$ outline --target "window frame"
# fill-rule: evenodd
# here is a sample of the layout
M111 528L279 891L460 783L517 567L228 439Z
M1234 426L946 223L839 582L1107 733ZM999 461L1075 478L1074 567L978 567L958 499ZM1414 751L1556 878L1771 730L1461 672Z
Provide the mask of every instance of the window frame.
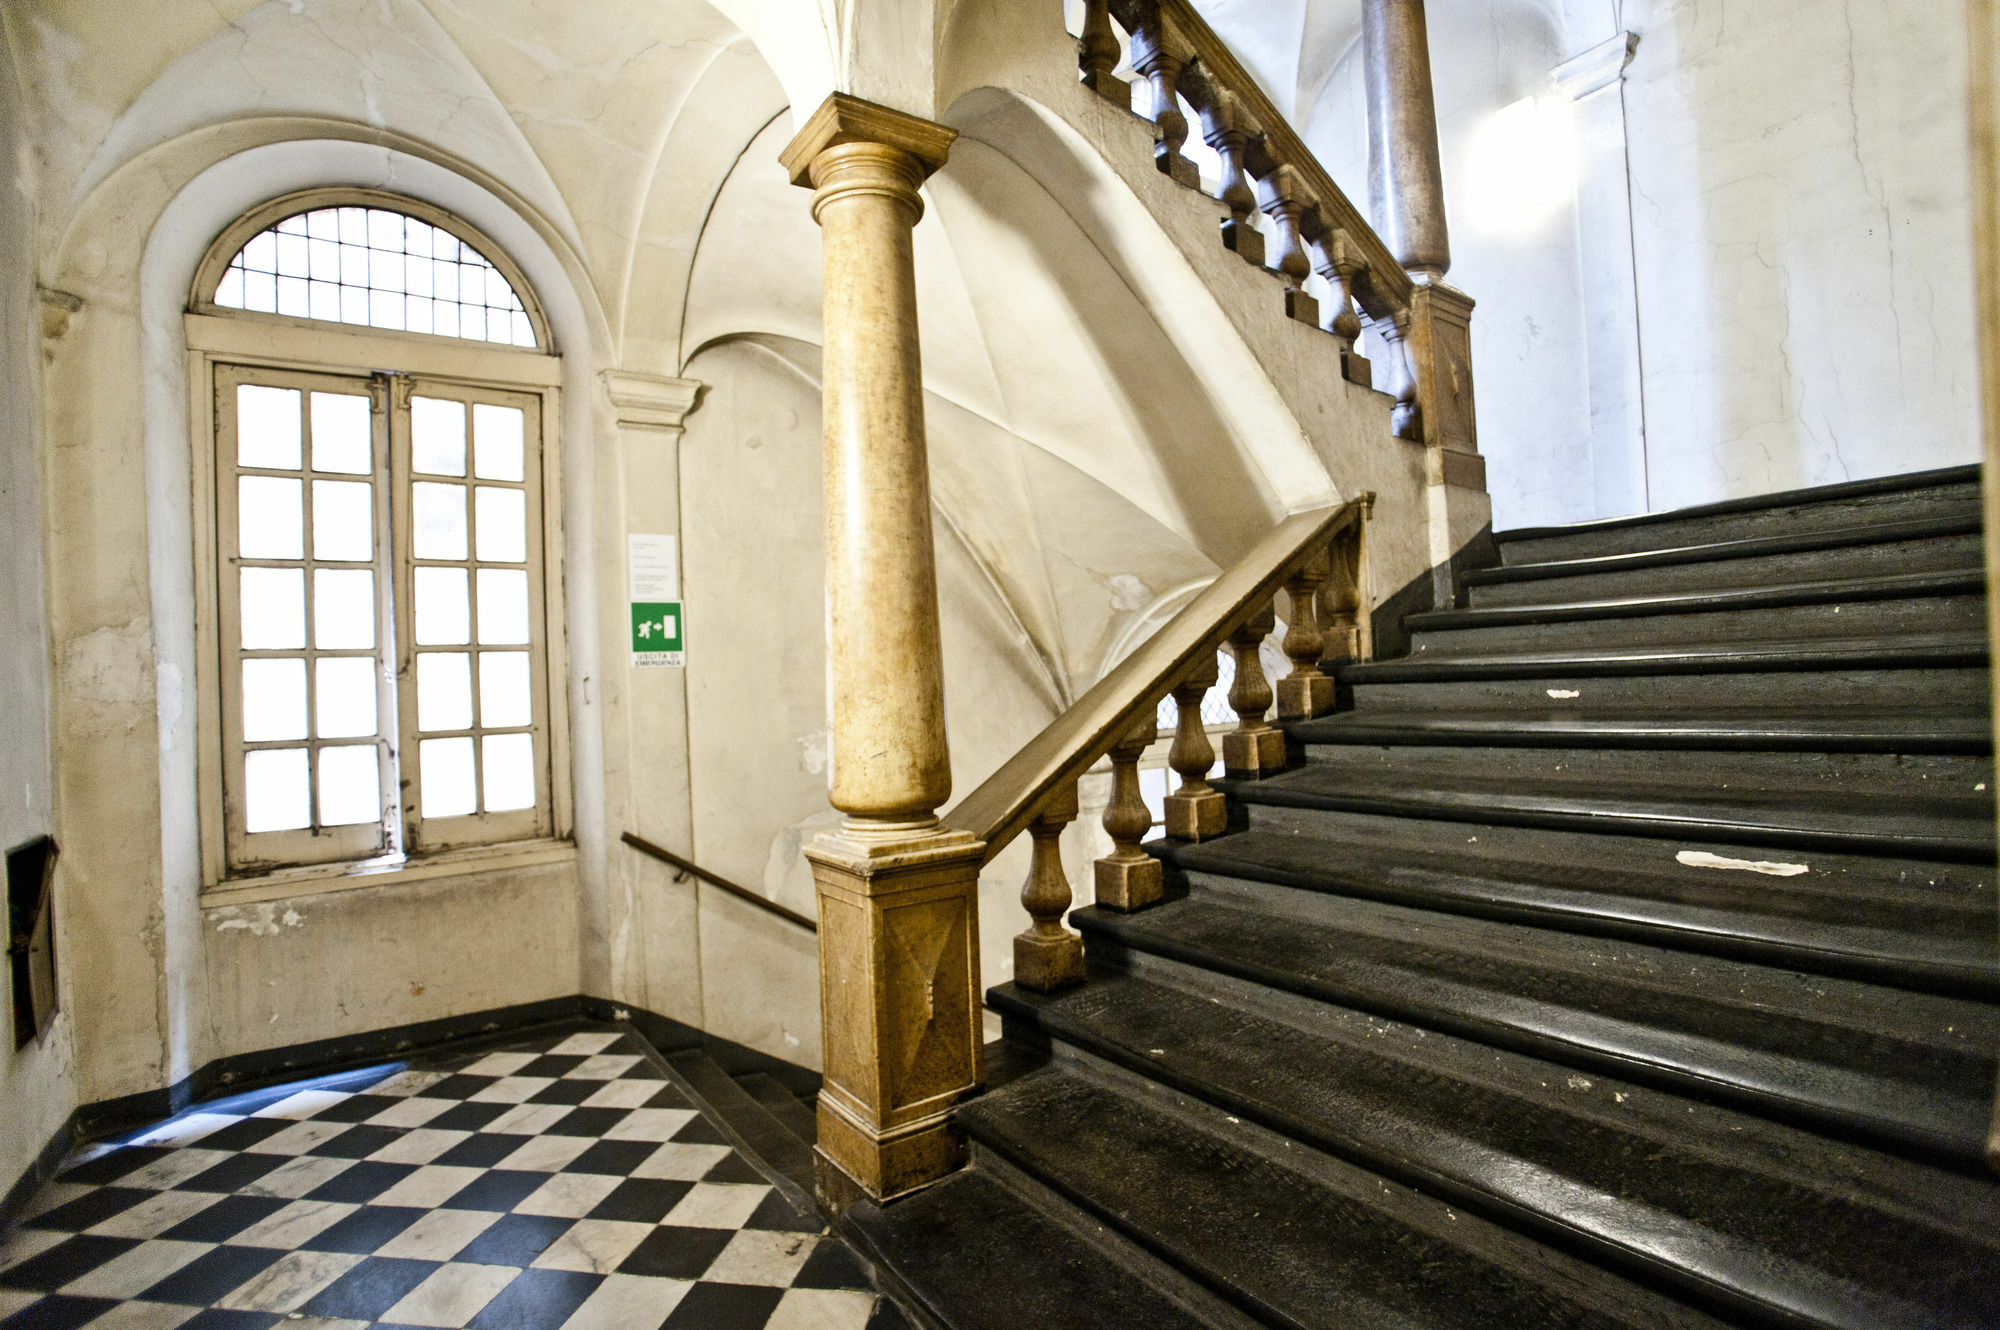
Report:
M494 867L523 867L575 858L562 515L561 358L552 348L532 290L497 245L454 217L413 200L371 191L315 189L262 204L222 233L199 269L183 327L187 349L196 614L198 803L204 906L239 904ZM537 622L544 708L531 729L545 740L546 791L525 827L513 818L507 841L450 837L435 848L416 842L405 819L405 852L401 861L340 858L324 862L231 868L229 797L241 777L226 780L233 733L225 667L237 658L224 642L224 496L220 495L217 388L223 367L323 376L347 383L387 380L392 394L421 379L482 394L529 395L540 400L539 518L529 536L539 541L541 598ZM297 211L330 206L385 207L444 226L491 261L513 283L543 345L535 348L214 307L206 298L245 240ZM407 520L398 520L385 562L399 622L408 612ZM409 481L388 461L396 444L387 439L379 501L400 504L394 488ZM403 688L415 653L399 628L392 693ZM387 743L398 751L416 735L413 720L399 720ZM414 753L398 752L405 781L412 780ZM399 817L414 785L413 781L392 806Z

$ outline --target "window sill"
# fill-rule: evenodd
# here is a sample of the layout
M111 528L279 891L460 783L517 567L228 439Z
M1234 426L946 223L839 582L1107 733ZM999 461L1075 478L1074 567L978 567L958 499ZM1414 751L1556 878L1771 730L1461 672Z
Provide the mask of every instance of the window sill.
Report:
M507 871L575 862L578 848L571 841L546 839L450 851L397 863L374 865L334 864L282 869L258 876L227 879L206 888L198 900L202 909L247 905L364 888L391 886L434 878Z

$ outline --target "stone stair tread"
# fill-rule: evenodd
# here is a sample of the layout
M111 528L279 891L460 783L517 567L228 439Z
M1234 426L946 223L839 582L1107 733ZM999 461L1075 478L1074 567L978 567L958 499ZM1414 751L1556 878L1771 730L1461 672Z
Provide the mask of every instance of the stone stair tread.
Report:
M897 1291L932 1323L950 1330L1020 1330L1024 1327L1059 1326L1088 1330L1143 1326L1150 1330L1205 1330L1215 1324L1159 1290L1162 1281L1147 1259L1127 1260L1076 1236L1077 1221L1063 1223L995 1179L990 1171L975 1167L886 1206L863 1200L847 1209L840 1231L898 1286Z
M1990 656L1985 634L1945 633L1832 641L1808 639L1710 645L1692 643L1669 646L1585 647L1456 654L1450 659L1409 658L1330 666L1337 679L1350 684L1506 679L1561 678L1696 673L1727 673L1951 667L1985 668Z
M1583 1328L1713 1326L1713 1320L1646 1289L1338 1159L1257 1133L1204 1105L1064 1065L1040 1070L965 1105L957 1116L974 1140L1269 1325L1301 1330L1338 1324L1476 1330L1552 1325ZM1119 1322L1123 1327L1149 1324L1135 1314Z
M1908 1151L1981 1166L1990 1121L1996 1062L2000 1062L2000 1011L1983 1004L1632 943L1355 899L1224 883L1201 884L1185 898L1128 917L1094 907L1070 915L1089 940L1161 955L1279 989L1589 1069L1734 1103L1777 1118L1862 1136Z
M1841 1145L1780 1124L1381 1019L1229 983L1180 982L1142 973L1105 975L1060 995L1042 996L1008 986L993 993L995 1005L1058 1039L1263 1127L1565 1247L1730 1310L1833 1326L1990 1324L2000 1322L2000 1286L1978 1273L2000 1256L2000 1241L1981 1217L1996 1199L1994 1184Z
M1397 710L1371 707L1286 725L1289 733L1303 742L1321 744L1448 744L1514 746L1662 747L1932 753L1991 753L1993 745L1992 717L1986 712L1914 712L1910 707L1847 708L1834 715L1818 709L1711 710L1692 717L1681 707L1669 715L1652 714L1637 706L1607 708L1557 703L1545 709L1479 711Z
M696 1049L668 1054L668 1063L679 1072L728 1130L739 1137L745 1149L810 1197L814 1188L812 1147L774 1116L704 1051Z
M2000 925L1992 875L1959 865L1911 863L1892 875L1879 859L1836 856L1818 859L1807 873L1784 877L1714 865L1735 858L1724 845L1689 852L1715 858L1684 865L1656 841L1484 825L1330 815L1326 825L1250 829L1199 845L1158 841L1147 848L1184 872L1202 872L1586 933L1595 933L1914 987L2000 996L2000 959L1993 942Z
M816 1142L816 1119L814 1109L771 1076L764 1073L738 1074L734 1079L758 1101L779 1123L787 1128L809 1147Z
M1613 781L1594 770L1570 781L1544 771L1530 774L1497 761L1490 772L1424 769L1375 771L1358 790L1352 773L1311 763L1262 781L1215 779L1215 787L1246 803L1613 833L1806 851L1892 853L1916 858L1987 863L1995 856L1995 831L1991 800L1975 789L1961 795L1906 793L1890 801L1877 792L1746 784L1697 788L1684 781L1647 780L1639 768Z

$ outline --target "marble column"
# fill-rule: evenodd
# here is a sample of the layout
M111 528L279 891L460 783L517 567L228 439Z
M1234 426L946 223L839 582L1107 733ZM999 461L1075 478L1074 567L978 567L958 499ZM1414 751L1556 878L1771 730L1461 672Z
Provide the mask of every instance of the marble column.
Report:
M950 792L911 234L924 209L918 187L945 162L954 130L836 92L805 123L780 157L795 184L813 189L812 211L823 232L823 387L831 803L847 816L839 829L806 847L818 889L824 1058L816 1163L821 1201L836 1211L863 1195L883 1200L919 1188L960 1166L965 1147L946 1117L953 1103L980 1080L981 1050L976 904L983 842L941 826L935 814Z
M1414 275L1440 280L1450 268L1450 255L1423 0L1363 0L1362 54L1368 111L1371 210L1375 227L1401 265Z

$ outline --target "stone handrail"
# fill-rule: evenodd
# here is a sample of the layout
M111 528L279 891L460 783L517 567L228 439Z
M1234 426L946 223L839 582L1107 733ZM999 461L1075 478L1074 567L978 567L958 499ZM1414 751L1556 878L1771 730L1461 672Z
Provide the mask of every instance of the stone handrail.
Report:
M1016 939L1015 982L1049 991L1082 978L1081 940L1060 924L1072 897L1055 844L1063 826L1077 816L1076 780L1108 752L1113 761L1114 791L1103 822L1117 849L1095 865L1097 902L1121 910L1138 910L1161 899L1162 866L1138 848L1152 821L1138 793L1137 761L1156 735L1158 701L1171 692L1179 706L1179 721L1169 760L1181 783L1167 801L1165 830L1171 838L1201 841L1224 831L1223 797L1206 783L1215 755L1200 718L1201 701L1218 677L1217 652L1228 645L1238 670L1228 698L1239 719L1237 729L1224 737L1224 765L1230 775L1249 779L1274 773L1286 764L1284 734L1267 723L1274 696L1280 719L1305 719L1332 709L1334 681L1318 668L1324 656L1358 660L1371 653L1365 526L1375 496L1367 492L1346 504L1290 515L941 820L983 842L986 863L1025 829L1035 840L1035 859L1022 897L1034 924ZM1274 689L1265 680L1259 649L1275 624L1274 597L1282 589L1288 596L1287 629L1282 643L1292 670ZM1346 638L1328 651L1329 627Z

